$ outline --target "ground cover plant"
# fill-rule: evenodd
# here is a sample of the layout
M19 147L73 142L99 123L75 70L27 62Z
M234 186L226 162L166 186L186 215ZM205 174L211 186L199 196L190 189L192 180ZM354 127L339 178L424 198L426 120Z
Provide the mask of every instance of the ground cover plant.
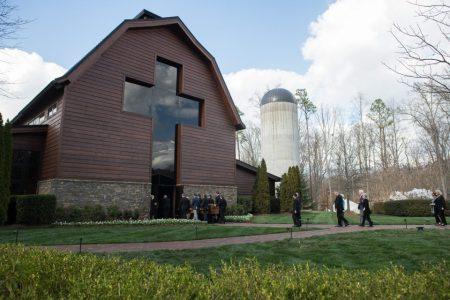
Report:
M413 224L420 225L430 225L435 223L434 217L404 217L373 214L371 216L375 225L405 225L405 218L408 224L413 225ZM307 220L311 224L337 224L336 214L332 212L312 211L302 211L302 221L304 224ZM253 223L264 223L268 224L272 223L287 224L292 224L292 218L291 214L268 214L266 215L254 215L252 219ZM351 224L358 225L360 217L358 214L352 213L346 213L345 217L348 219Z
M209 267L219 268L222 262L237 262L255 258L260 264L279 264L288 265L304 263L309 263L332 268L343 267L350 269L362 269L372 271L394 264L402 266L408 271L419 270L424 262L436 264L441 262L450 260L450 230L427 230L418 233L416 229L409 230L388 230L338 234L304 239L297 239L271 242L240 245L231 245L212 248L188 250L131 252L117 254L125 258L145 258L160 263L168 263L174 265L183 265L187 263L191 265L198 271L207 272Z
M408 272L398 267L390 267L373 272L362 270L348 270L344 269L332 270L305 265L289 266L272 265L262 266L256 262L247 261L239 264L223 265L218 273L213 270L207 275L196 272L188 266L179 266L161 265L144 260L125 260L117 258L100 257L87 254L80 255L11 245L0 245L0 297L43 299L54 298L115 299L119 298L136 299L316 299L404 299L447 299L450 295L450 270L445 263L425 267L420 271Z
M77 244L82 237L84 243L117 243L140 242L177 241L199 239L264 234L286 232L285 228L228 227L213 225L184 225L138 226L140 225L130 226L115 225L113 226L61 226L39 227L24 227L18 228L18 242L29 245ZM17 232L15 227L0 227L0 243L11 243L15 242Z

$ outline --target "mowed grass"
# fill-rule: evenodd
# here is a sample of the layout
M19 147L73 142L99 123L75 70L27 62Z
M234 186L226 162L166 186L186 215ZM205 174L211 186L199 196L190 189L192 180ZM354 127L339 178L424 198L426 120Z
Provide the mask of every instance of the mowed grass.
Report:
M144 226L132 225L126 226L114 225L112 226L75 226L19 228L18 242L29 245L78 244L81 237L84 244L105 243L153 242L170 241L179 241L199 239L266 234L286 232L286 228L227 227L212 225L197 225L197 236L195 225ZM16 238L16 229L12 227L0 227L0 243L14 243Z
M140 252L131 252L115 254L127 259L138 258L145 258L160 263L176 265L191 265L196 270L203 273L207 273L210 267L215 269L219 268L222 262L238 262L250 259L254 259L263 265L272 264L284 264L289 265L305 263L309 263L331 267L343 267L349 269L377 270L393 264L405 267L407 271L419 270L424 263L437 263L450 260L450 230L426 230L420 233L414 229L408 230L394 230L372 231L340 234L302 239L285 240L274 242L224 246L212 248L189 250L164 250Z
M401 217L384 215L372 214L371 217L375 225L401 225L405 224L405 218L408 224L423 225L434 224L435 221L433 217ZM336 213L330 212L308 211L302 211L302 222L306 223L308 218L308 224L337 224ZM271 214L269 215L255 215L252 220L253 223L268 224L293 224L291 214ZM359 224L360 216L354 213L346 213L345 216L350 223L355 225Z

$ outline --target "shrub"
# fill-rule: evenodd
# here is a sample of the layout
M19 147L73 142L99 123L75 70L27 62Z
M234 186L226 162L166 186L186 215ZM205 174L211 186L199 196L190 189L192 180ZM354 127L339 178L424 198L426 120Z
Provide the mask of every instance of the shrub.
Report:
M203 221L199 221L191 219L143 219L141 220L117 220L95 221L69 222L55 222L54 225L63 226L96 226L105 225L109 226L110 225L164 225L197 224L208 224Z
M117 206L114 205L112 206L107 207L107 211L108 219L110 220L114 220L121 219L122 217L122 213Z
M130 210L125 210L122 212L122 216L124 220L127 220L132 219L133 215L133 212Z
M140 216L140 211L137 209L136 208L133 212L132 219L134 220L138 220Z
M389 215L400 216L416 217L423 216L432 216L431 208L430 203L431 205L431 200L421 199L409 199L407 200L398 200L394 201L390 200L390 201L383 202L383 207L385 214Z
M267 171L266 164L263 158L260 165L257 169L257 173L254 185L253 192L253 211L256 213L270 213L270 202L269 185Z
M274 196L270 196L270 212L273 213L280 213L280 200Z
M53 195L25 195L21 196L17 196L16 200L17 214L16 219L18 224L37 225L42 225L49 224L53 223L55 219L56 205L56 197Z
M228 216L237 215L246 215L247 213L244 206L240 204L235 204L227 207L226 211L226 215Z
M11 196L9 201L7 213L7 224L15 224L16 222L17 211L16 202L16 196Z
M376 202L372 204L372 211L377 214L386 214L386 212L384 208L385 204L385 202Z
M248 213L252 212L253 203L252 200L252 196L239 196L237 200L237 204L239 204L243 206L246 213Z
M448 299L450 287L450 269L447 263L424 266L421 271L407 272L401 268L393 266L372 272L364 270L330 269L318 266L300 265L289 266L281 265L262 266L254 261L247 261L231 264L223 264L219 270L211 269L210 273L205 275L197 273L190 266L180 266L162 265L143 259L126 260L115 257L101 257L90 254L76 254L11 245L0 245L0 298L11 299L170 299L361 299Z

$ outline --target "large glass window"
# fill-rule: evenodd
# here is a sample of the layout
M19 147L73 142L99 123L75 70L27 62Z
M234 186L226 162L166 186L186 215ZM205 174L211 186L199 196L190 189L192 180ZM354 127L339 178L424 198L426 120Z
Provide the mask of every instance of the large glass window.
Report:
M155 77L155 85L152 87L139 83L133 80L127 80L125 83L123 109L126 111L137 113L153 118L152 178L152 182L155 186L159 184L170 185L175 185L175 130L177 124L183 124L196 126L200 126L200 102L183 97L177 96L177 88L178 68L158 61L156 64Z

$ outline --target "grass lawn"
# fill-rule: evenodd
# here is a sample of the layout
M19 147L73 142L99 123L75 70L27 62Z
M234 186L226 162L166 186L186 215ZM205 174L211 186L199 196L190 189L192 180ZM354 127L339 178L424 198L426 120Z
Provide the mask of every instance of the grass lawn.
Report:
M408 224L414 224L421 225L434 224L435 221L433 217L400 217L394 216L372 214L371 217L374 223L380 225L396 225L400 224L403 225L405 218L407 219ZM332 212L304 211L302 214L302 222L306 222L308 218L310 224L337 224L336 214ZM252 220L253 223L259 223L268 224L272 223L287 224L292 224L292 218L291 214L271 214L269 215L255 215ZM358 224L360 216L358 214L350 213L346 213L345 217L348 219L351 224Z
M274 242L224 246L212 248L189 250L176 250L170 251L164 250L140 252L130 252L116 254L126 258L144 258L161 263L166 263L174 265L182 265L187 264L191 265L198 271L206 273L210 266L217 269L222 261L227 262L232 261L236 262L254 258L262 264L296 264L308 262L329 267L344 267L348 269L355 269L376 270L393 264L404 266L408 271L421 269L422 263L435 263L450 259L450 230L426 230L422 233L412 229L410 230L388 230L340 234L304 239L287 240Z
M110 226L72 226L19 228L18 242L29 245L78 244L80 238L83 238L83 243L116 243L139 242L149 242L195 240L195 225L189 225L144 226L132 225L124 226L118 225ZM227 227L211 225L198 225L198 239L265 234L286 232L286 228L267 228ZM15 243L16 229L12 227L0 227L0 243Z

